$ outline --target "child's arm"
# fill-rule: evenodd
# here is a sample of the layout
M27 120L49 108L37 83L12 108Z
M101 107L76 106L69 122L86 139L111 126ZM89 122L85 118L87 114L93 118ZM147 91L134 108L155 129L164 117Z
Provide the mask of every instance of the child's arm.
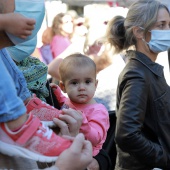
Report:
M59 103L60 107L62 107L65 102L67 98L63 95L59 86L53 83L50 83L50 87L51 87L55 95L57 100Z
M92 145L95 146L101 142L102 141L104 142L106 138L108 129L109 127L109 116L108 112L104 106L103 105L99 105L98 108L93 110L94 111L90 110L89 109L89 113L83 113L83 122L81 127L80 130L81 133L84 133L85 137L90 141L91 141Z
M0 14L0 29L1 31L5 31L10 33L18 37L26 39L25 38L30 35L31 35L33 28L34 30L35 21L34 19L30 19L25 17L20 14L16 13L8 13L6 14Z

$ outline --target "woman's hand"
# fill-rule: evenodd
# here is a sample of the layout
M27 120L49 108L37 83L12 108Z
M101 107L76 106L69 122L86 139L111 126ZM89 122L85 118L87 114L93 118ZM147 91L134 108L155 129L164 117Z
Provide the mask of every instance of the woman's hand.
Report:
M69 169L70 170L83 170L91 163L92 159L92 146L90 142L85 140L84 135L82 134L78 134L75 138L71 146L67 149L61 153L57 160L55 165L58 169L63 170Z

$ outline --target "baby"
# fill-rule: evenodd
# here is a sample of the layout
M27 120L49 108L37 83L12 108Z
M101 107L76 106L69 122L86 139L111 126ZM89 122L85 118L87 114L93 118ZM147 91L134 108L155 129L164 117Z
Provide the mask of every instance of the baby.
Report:
M96 156L99 152L106 138L109 125L109 115L107 110L104 105L98 103L93 99L96 89L98 82L96 79L96 66L93 60L86 56L79 53L77 53L69 56L64 59L63 60L59 68L60 80L59 87L55 84L51 84L51 86L59 103L62 108L70 108L81 111L83 117L83 121L80 130L80 132L84 134L87 140L91 141L93 148L93 156ZM68 95L68 98L62 94L61 90Z

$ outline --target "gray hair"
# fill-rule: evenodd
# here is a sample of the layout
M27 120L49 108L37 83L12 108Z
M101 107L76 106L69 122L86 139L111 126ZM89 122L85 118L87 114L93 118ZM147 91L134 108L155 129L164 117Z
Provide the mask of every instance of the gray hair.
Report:
M166 5L162 4L160 1L156 0L138 0L131 5L127 14L126 19L121 16L117 16L115 17L110 21L106 35L108 42L115 47L115 53L118 53L134 45L135 47L136 43L136 39L133 33L133 28L134 26L138 26L144 28L144 34L146 37L146 34L151 27L156 23L157 19L157 15L160 8L165 8L168 12L169 14L169 11Z

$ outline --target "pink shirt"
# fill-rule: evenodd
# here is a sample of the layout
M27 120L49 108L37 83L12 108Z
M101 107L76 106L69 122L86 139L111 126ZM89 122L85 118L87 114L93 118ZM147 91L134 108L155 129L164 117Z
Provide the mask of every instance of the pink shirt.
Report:
M90 141L91 141L93 148L93 156L96 156L99 152L102 147L102 146L106 139L107 133L108 130L110 125L109 120L109 114L107 110L104 105L96 103L94 104L83 104L85 105L75 104L73 105L69 98L66 98L61 92L59 86L55 92L55 93L59 102L62 106L62 104L69 106L69 108L74 108L72 109L80 110L83 114L83 120L82 125L80 129L80 132L84 134L86 139Z
M68 37L66 37L59 35L55 35L52 40L50 44L51 49L53 57L54 58L55 58L63 52L71 43Z

